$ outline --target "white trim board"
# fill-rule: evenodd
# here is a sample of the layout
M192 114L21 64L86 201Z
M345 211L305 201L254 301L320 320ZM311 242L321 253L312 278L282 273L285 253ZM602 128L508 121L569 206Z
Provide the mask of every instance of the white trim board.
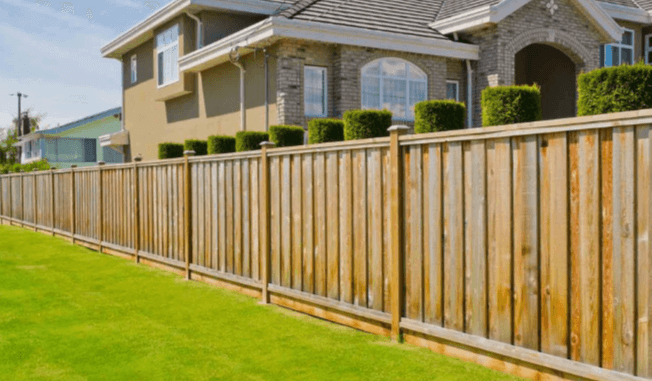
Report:
M462 59L479 60L479 46L455 42L445 39L427 38L375 31L360 28L339 26L321 23L287 19L282 17L271 17L180 58L179 65L182 72L198 72L228 61L228 53L235 48L239 48L242 53L247 53L251 46L264 43L268 43L280 38L290 38L319 41L325 43L341 44L388 50L407 52Z
M101 48L101 53L104 58L113 58L120 59L123 54L152 38L154 29L176 17L183 14L188 11L210 10L237 13L244 13L266 15L271 15L281 10L286 9L290 5L262 0L174 0L169 4L161 8L157 11Z
M637 23L648 24L652 23L652 15L648 12L642 9L629 7L606 2L598 1L598 3L612 18L622 20L635 22Z
M531 0L505 0L495 5L486 6L480 7L446 19L436 21L430 24L431 27L443 34L448 34L470 30L484 26L498 23L511 14L529 2ZM615 41L619 41L622 35L622 31L620 27L606 11L593 0L574 0L584 13L595 22L597 28L609 39Z

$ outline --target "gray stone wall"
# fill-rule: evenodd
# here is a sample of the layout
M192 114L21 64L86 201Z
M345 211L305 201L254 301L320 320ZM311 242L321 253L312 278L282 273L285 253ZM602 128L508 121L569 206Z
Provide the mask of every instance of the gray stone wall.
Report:
M599 45L608 42L587 17L569 0L554 0L558 8L552 15L546 5L550 0L533 0L494 26L463 35L464 39L468 40L480 47L480 60L475 63L474 84L474 125L481 126L481 91L488 86L509 85L514 82L514 58L516 53L527 46L536 43L548 44L564 52L575 62L578 72L592 70L599 67Z

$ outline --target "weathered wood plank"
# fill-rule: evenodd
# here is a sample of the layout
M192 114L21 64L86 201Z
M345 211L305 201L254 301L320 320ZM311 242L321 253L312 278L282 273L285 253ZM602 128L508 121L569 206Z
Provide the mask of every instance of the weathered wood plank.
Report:
M366 153L364 150L357 150L353 152L353 225L358 231L367 232L367 182ZM367 234L356 234L353 236L354 252L353 257L354 279L354 304L363 307L367 307L367 289L368 285L367 276L368 273L367 268L368 264L367 255Z
M327 294L329 298L339 300L340 296L339 283L340 259L339 246L339 178L338 169L339 165L337 152L329 152L326 154L327 160L326 187L327 207Z
M292 182L291 196L292 200L291 204L292 212L292 252L291 256L292 262L292 288L296 290L301 291L303 287L302 280L303 265L302 261L303 257L302 252L302 228L302 179L301 175L302 169L301 155L293 155L291 159L291 184Z
M405 313L408 318L423 321L423 208L423 173L422 168L423 154L421 145L407 147L409 154L406 158L406 165L408 169L405 174L405 185L406 195L405 218L406 223L405 239L408 249L405 253L405 300L406 306Z
M353 304L353 282L354 278L353 273L353 216L352 157L350 151L341 151L339 154L339 215L340 223L339 242L340 264L340 300L346 303Z
M313 184L314 186L313 158L313 154L304 154L303 157L302 179L303 199L303 239L303 291L310 293L315 292L315 284L314 263L316 252L317 252L314 238L315 230L315 222L314 193Z
M322 296L327 296L326 279L327 281L327 257L327 210L328 206L326 203L326 178L325 155L324 153L315 154L315 165L314 169L315 181L315 206L316 214L314 239L316 248L314 264L315 280L315 294Z
M539 158L540 164L540 204L541 218L540 223L541 257L540 261L541 281L541 351L564 358L568 358L568 320L569 286L568 282L569 242L568 184L567 137L565 133L545 135L540 138Z
M272 156L269 160L270 175L269 173L270 195L270 246L271 284L281 285L282 274L281 273L281 188L280 158Z
M462 144L458 142L444 144L443 158L444 216L444 327L462 332L464 331L464 269L463 262L464 226L463 205L464 207L463 179L464 175L463 166Z
M539 347L539 305L538 301L539 285L538 262L539 258L538 239L538 202L537 197L538 187L537 136L513 138L513 149L513 159L514 235L514 344L537 351Z
M280 211L281 219L281 228L280 232L281 236L281 260L280 264L281 268L281 285L285 287L290 288L292 284L292 257L291 259L292 249L291 245L292 239L292 229L291 190L292 186L291 179L291 159L289 155L285 155L280 158L281 172L281 181L280 185L281 199L281 207Z
M440 326L444 323L442 318L443 308L443 279L442 244L443 240L442 205L442 155L441 144L429 145L424 155L423 179L424 183L424 235L423 239L424 250L423 263L424 271L424 322Z
M484 141L473 141L464 144L464 163L465 223L465 323L466 333L487 337L487 270L486 217L487 213L486 196L486 157Z
M650 241L652 233L652 137L650 124L636 128L636 182L637 186L636 193L636 224L637 228L636 267L637 274L636 279L636 350L636 375L650 378L652 374L650 359L651 354L650 347L650 300L652 296L650 290L651 285L650 280L651 275L652 245Z
M368 171L367 175L368 209L368 259L369 263L368 272L368 307L382 312L383 304L383 239L382 230L383 226L382 201L382 159L380 147L367 150L367 167Z
M591 364L598 365L600 361L598 336L599 322L599 190L598 136L596 130L570 134L570 142L571 210L571 334L570 346L571 359Z
M636 302L634 293L635 287L635 226L634 208L635 204L635 162L634 127L614 128L613 145L613 238L614 312L614 369L623 372L632 374L635 370L635 308Z
M234 220L233 224L234 234L234 274L238 275L242 275L243 265L243 203L242 180L242 164L241 160L235 160L233 168L233 178Z

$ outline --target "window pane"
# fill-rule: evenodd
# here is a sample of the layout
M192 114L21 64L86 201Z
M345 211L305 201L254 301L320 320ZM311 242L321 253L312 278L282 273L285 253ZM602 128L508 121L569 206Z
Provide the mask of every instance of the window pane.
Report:
M457 100L458 98L458 84L456 83L447 83L447 99L453 100Z
M385 78L383 81L383 93L382 108L391 111L395 118L406 118L406 90L407 80L391 79Z
M371 77L364 77L362 81L362 109L380 109L380 79Z
M367 66L363 71L363 75L380 75L380 61L376 61L376 62L372 64Z
M416 80L423 80L423 81L427 80L427 77L420 69L413 65L409 65L409 79Z
M56 140L54 139L45 139L44 156L49 162L58 162L57 157L56 152L57 154L56 145Z
M162 52L158 53L158 82L161 86L164 82L164 72L165 68L164 63L164 54L165 53Z
M647 45L645 46L649 47L647 48L652 47L652 35L649 35L646 37L647 41Z
M602 45L600 47L600 67L604 67L605 65L605 47L606 46Z
M399 77L407 77L407 69L405 61L394 59L386 59L381 62L382 75L386 76Z
M325 90L326 70L322 68L309 67L305 67L304 74L304 87L305 95L304 93L305 115L312 116L322 116L326 115L326 94Z
M97 144L95 139L84 139L84 152L83 161L89 163L93 163L97 161L97 157L96 152L97 148L96 147ZM109 162L110 161L104 160L105 162Z
M648 51L647 54L647 62L648 64L652 63L652 51Z
M426 84L423 82L410 82L410 95L409 104L410 108L409 113L409 118L414 118L414 113L415 105L420 102L424 101L427 97L427 93Z
M625 64L625 63L629 64L633 64L633 49L623 48L621 50L622 55L621 59L621 63Z
M625 31L623 34L622 41L621 43L625 45L633 46L633 33L630 31Z
M615 46L612 46L611 49L612 56L611 65L607 65L610 66L616 66L620 64L620 48Z
M170 81L174 81L178 80L178 74L179 76L178 67L178 60L179 56L178 51L178 45L176 45L170 50L171 60L171 64L170 69L171 73L170 77Z
M109 163L123 163L123 156L121 153L114 149L109 147L102 147L103 159L104 162Z

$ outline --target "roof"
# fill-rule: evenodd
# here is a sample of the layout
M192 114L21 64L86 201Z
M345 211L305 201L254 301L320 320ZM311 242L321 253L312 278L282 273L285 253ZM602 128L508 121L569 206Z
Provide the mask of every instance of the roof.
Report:
M84 118L55 128L40 130L31 133L20 137L20 140L32 140L29 138L35 138L39 136L46 135L55 135L78 127L100 120L113 116L121 114L121 107L117 107Z
M439 39L448 39L443 35L428 26L433 21L440 8L442 0L404 0L400 1L390 0L300 0L279 15L291 19L343 26L355 27L369 30L394 33L398 34Z

